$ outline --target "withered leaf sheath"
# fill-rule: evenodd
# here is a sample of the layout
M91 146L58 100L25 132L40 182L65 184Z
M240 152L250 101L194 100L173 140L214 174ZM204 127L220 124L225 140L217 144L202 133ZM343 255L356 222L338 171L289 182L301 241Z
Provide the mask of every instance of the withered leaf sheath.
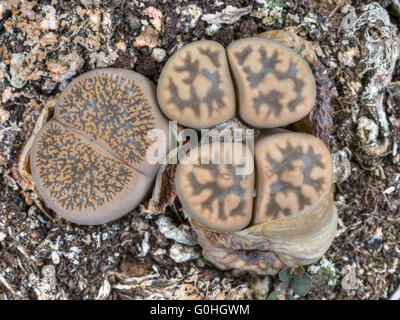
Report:
M149 164L146 159L146 152L152 142L147 137L148 131L155 128L163 130L167 136L167 122L159 110L155 97L155 89L152 83L145 77L132 71L117 69L100 69L80 75L68 85L57 100L54 117L40 130L33 143L31 155L31 170L38 191L48 206L66 219L79 224L102 224L120 217L136 207L145 197L152 185L158 166Z

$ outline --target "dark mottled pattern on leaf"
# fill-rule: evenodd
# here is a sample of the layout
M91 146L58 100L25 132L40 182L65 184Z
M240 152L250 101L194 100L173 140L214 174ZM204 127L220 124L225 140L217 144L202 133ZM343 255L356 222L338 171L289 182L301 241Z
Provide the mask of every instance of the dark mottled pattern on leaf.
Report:
M299 204L299 210L303 210L306 206L311 204L311 199L303 194L300 187L296 187L287 182L282 179L283 174L289 170L296 169L292 162L300 160L303 162L302 167L303 181L302 185L308 185L313 187L317 191L321 191L324 178L313 179L311 176L311 171L316 167L325 168L325 166L320 155L316 154L313 147L309 146L307 151L303 152L302 146L292 146L289 142L285 148L278 147L282 155L282 160L278 161L267 155L266 160L269 163L271 168L273 168L271 173L276 175L278 179L270 187L270 193L271 197L266 212L267 215L277 218L281 211L285 215L290 215L290 209L282 209L276 200L276 195L278 192L282 192L286 195L293 192L296 196Z
M247 75L246 79L249 83L251 88L257 88L262 82L268 74L272 74L277 80L281 81L289 79L294 82L294 89L296 93L296 97L283 105L279 100L284 97L275 90L264 93L264 90L260 90L259 95L254 100L254 104L259 114L261 107L266 105L269 109L267 115L274 113L275 116L279 116L284 108L288 108L290 111L294 112L299 105L305 100L302 92L305 84L303 79L297 77L298 71L296 64L291 60L287 71L280 71L276 69L280 62L278 50L273 51L272 55L268 57L265 47L260 47L259 50L260 57L259 62L262 66L260 71L254 72L248 66L242 66L252 51L248 46L240 52L235 54L239 64Z
M103 139L114 152L125 161L131 165L139 163L143 161L148 147L150 143L147 139L147 132L155 127L155 121L150 104L140 88L135 81L119 76L113 76L107 73L99 73L99 75L80 80L62 100L58 107L58 120L97 139Z
M194 191L192 195L194 196L198 195L202 192L207 189L212 191L210 197L206 201L202 203L202 209L211 211L213 210L212 205L217 198L218 204L218 217L223 220L226 220L228 217L224 210L224 200L229 194L233 194L239 197L240 201L238 205L230 212L230 216L234 216L238 215L243 216L244 214L243 210L245 205L245 201L241 198L246 194L246 189L242 187L238 181L235 182L232 187L226 188L222 188L214 181L203 184L199 183L196 178L192 171L189 176L190 181ZM221 168L227 169L230 175L236 179L243 179L243 176L236 175L235 167L231 165L203 164L200 168L209 170L212 177L218 177L221 173Z
M200 53L208 57L214 65L216 67L220 67L220 63L218 59L219 58L219 54L218 51L213 51L210 49L205 49L199 48Z
M246 47L240 52L235 53L235 57L236 57L240 65L242 65L249 55L253 50L251 47Z
M284 97L284 95L283 94L276 90L272 90L267 93L260 93L258 97L254 99L255 105L258 114L260 111L260 109L263 104L267 104L269 107L268 115L272 113L276 116L279 116L282 110L282 106L275 102Z
M46 130L40 138L36 152L38 174L44 188L48 189L48 193L64 210L79 211L90 209L94 210L102 205L106 202L110 201L130 183L133 177L133 171L128 167L124 166L113 159L105 156L99 153L95 150L86 142L77 135L58 125L51 124Z
M186 84L190 86L190 96L187 100L180 97L178 87L172 78L169 79L169 89L171 93L171 97L168 102L173 104L180 110L187 108L192 109L196 115L200 116L200 107L203 103L208 109L208 115L217 108L226 106L223 100L224 92L220 89L221 81L220 76L221 76L219 71L211 72L205 68L200 69L198 60L193 60L189 51L184 60L184 65L179 67L175 67L175 71L186 74L188 76L182 81ZM198 95L195 87L194 82L198 76L203 76L209 81L211 85L206 95L202 98ZM216 67L221 67L218 59L219 53L218 51L212 51L209 49L204 50L200 49L200 54L207 56Z

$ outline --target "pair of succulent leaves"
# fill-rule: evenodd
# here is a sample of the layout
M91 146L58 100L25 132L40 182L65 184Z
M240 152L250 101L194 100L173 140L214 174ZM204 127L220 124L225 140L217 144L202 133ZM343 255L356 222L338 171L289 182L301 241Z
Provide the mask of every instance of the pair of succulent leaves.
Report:
M54 117L40 131L35 140L31 155L31 170L38 190L48 206L67 219L80 224L97 224L115 220L140 204L152 186L158 167L147 163L145 156L151 142L147 138L148 131L157 127L167 133L167 121L158 106L154 87L148 79L132 71L113 69L103 69L89 72L73 80L58 98ZM255 127L273 127L288 124L305 116L313 106L315 98L315 83L307 63L292 50L272 40L249 38L234 42L227 49L229 64L223 47L213 41L198 41L182 48L168 61L162 72L157 89L158 101L164 114L169 118L194 128L211 127L232 117L236 111L236 94L241 118ZM296 214L330 190L332 168L329 160L329 153L321 141L313 137L289 132L271 132L256 143L255 153L258 181L256 185L258 194L254 222L260 222L284 215ZM211 229L223 231L237 230L248 224L252 216L252 201L254 174L240 177L233 173L236 164L228 165L179 165L176 178L181 201L191 215ZM235 142L227 146L235 152ZM232 81L230 67L234 76Z
M129 212L141 203L151 188L159 166L150 164L146 160L146 153L152 142L147 136L150 129L158 128L168 134L168 123L159 109L156 99L156 88L147 78L133 71L109 68L91 71L76 78L65 88L57 100L53 118L42 127L34 141L30 158L32 175L38 192L44 200L47 206L66 219L79 224L100 224L114 220Z
M185 126L195 128L208 128L232 118L238 112L242 120L253 127L262 128L271 128L283 126L293 123L306 116L314 105L316 93L314 77L306 61L293 50L278 42L264 38L245 38L231 43L226 49L215 41L197 41L185 46L169 59L161 73L157 89L158 101L162 110L167 117Z

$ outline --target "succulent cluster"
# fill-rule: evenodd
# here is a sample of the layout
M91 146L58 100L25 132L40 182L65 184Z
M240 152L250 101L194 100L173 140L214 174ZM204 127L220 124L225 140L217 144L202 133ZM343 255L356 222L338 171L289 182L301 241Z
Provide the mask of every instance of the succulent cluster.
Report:
M195 128L211 127L221 122L213 114L222 114L227 104L213 100L207 105L207 99L213 84L218 87L212 90L235 96L231 100L238 103L229 105L247 125L261 129L261 134L256 138L254 147L246 161L254 161L254 172L246 176L234 175L235 166L230 164L202 164L197 157L190 154L178 166L175 179L178 195L186 212L190 215L191 223L196 231L205 256L221 268L237 268L275 274L280 262L288 266L311 263L320 257L331 244L336 226L336 213L332 196L333 168L329 151L321 140L311 135L277 128L299 121L311 111L316 99L315 80L307 62L292 49L273 40L257 38L246 38L231 43L224 52L218 44L208 41L199 41L183 48L174 55L163 69L158 86L158 96L161 109L171 118L187 126L187 115L191 114L191 121L195 123ZM238 148L243 143L220 140L219 144L228 149ZM227 79L223 84L218 76L230 68L233 91ZM199 104L176 104L184 97L198 97ZM210 148L208 144L201 144L192 151L196 155ZM217 81L209 81L209 74L214 74ZM224 177L228 177L229 183L220 184ZM210 56L210 52L214 52L213 58L206 59L202 56ZM171 84L182 82L171 91ZM231 117L232 112L225 115L224 122ZM211 62L219 57L220 63Z
M191 44L178 51L168 62L162 72L158 86L158 96L161 109L171 118L183 124L187 123L187 114L192 113L191 121L196 122L196 128L210 127L220 122L213 114L221 114L227 106L219 94L232 95L231 101L238 101L238 109L241 119L252 126L260 128L267 128L290 124L306 116L314 105L316 92L314 79L307 62L291 49L273 40L257 38L247 38L232 42L225 51L218 43L210 41L199 41ZM329 152L318 139L311 136L274 130L266 132L257 139L255 146L255 157L258 182L256 187L257 195L253 223L260 223L283 216L296 215L329 191L332 180L332 168ZM202 164L199 169L189 165L180 164L177 173L177 186L181 201L187 204L186 208L198 219L202 215L212 222L202 224L212 229L222 231L232 230L228 221L221 229L218 220L229 220L238 210L243 212L243 201L237 202L237 207L228 212L223 212L228 195L243 193L239 178L226 190L220 190L217 181L221 171L227 170L229 165ZM189 167L215 179L202 183L200 175L195 176ZM198 194L207 193L209 197L202 197L203 201L202 205L191 204L190 198L199 199ZM226 72L230 66L233 74L222 84L220 75ZM249 206L245 216L252 216L252 206ZM235 104L231 102L230 107L236 112ZM228 120L232 112L222 120ZM230 82L234 83L233 90Z

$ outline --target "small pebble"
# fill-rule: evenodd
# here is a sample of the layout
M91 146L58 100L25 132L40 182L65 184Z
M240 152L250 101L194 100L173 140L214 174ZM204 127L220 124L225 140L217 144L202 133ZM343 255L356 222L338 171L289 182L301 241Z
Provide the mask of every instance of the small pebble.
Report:
M166 55L166 51L164 49L160 48L157 48L153 49L151 56L156 62L161 62L165 59Z
M154 255L157 256L161 256L166 254L167 252L167 250L166 249L158 248L154 251Z
M0 122L4 122L8 120L10 116L9 112L6 110L0 107Z
M191 260L200 258L201 254L197 247L190 247L177 243L176 243L171 246L170 251L170 258L174 260L176 263L180 263L185 262Z
M53 251L51 255L51 259L53 264L58 265L60 262L60 258L57 252L55 251Z
M383 193L384 194L389 194L393 193L396 189L394 186L390 186L390 187L384 190Z

